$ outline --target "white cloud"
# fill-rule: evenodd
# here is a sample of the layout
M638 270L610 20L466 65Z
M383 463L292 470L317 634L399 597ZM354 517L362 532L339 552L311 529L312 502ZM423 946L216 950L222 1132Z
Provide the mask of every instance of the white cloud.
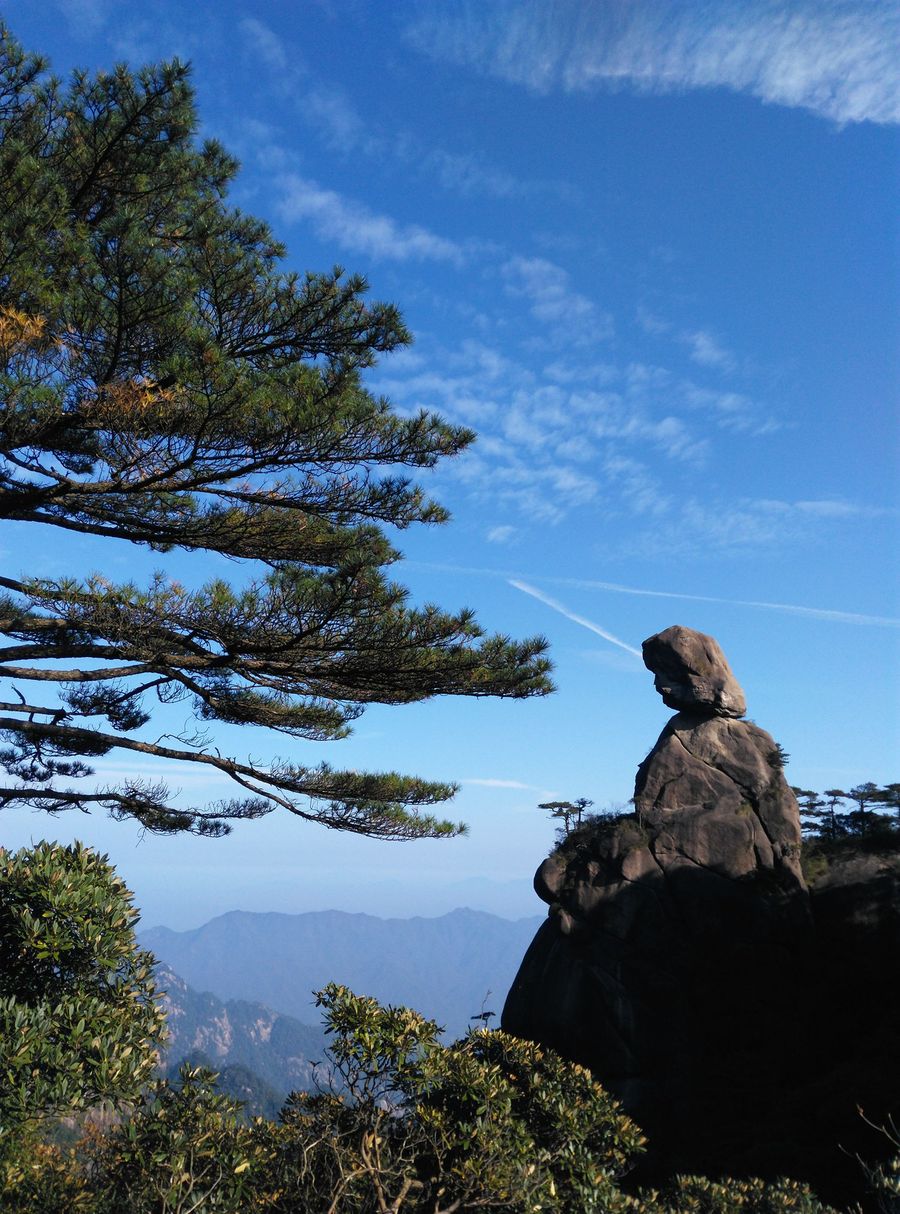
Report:
M672 499L662 489L644 464L632 458L619 454L610 454L605 461L603 469L610 483L614 485L621 499L635 515L657 519L667 515L672 509Z
M334 87L317 84L305 92L302 98L302 105L306 121L331 145L343 152L349 152L367 143L368 139L363 121L343 91Z
M643 305L638 305L636 312L636 320L644 331L653 335L659 335L669 333L673 327L671 323L654 313Z
M825 621L858 625L900 627L900 619L817 607L783 603L728 598L668 591L642 589L603 581L559 578L546 580L558 583L644 597L654 597L697 602L702 602L771 610Z
M461 246L418 225L401 225L390 217L372 212L363 204L347 198L296 174L284 174L276 179L276 186L282 195L278 208L282 218L289 222L305 219L310 220L321 238L335 241L344 248L379 258L402 260L435 260L461 264L465 258Z
M688 547L702 546L707 550L717 549L736 552L753 547L781 546L787 543L810 542L822 537L826 526L884 516L889 512L878 508L831 499L793 501L775 498L741 498L730 501L703 501L693 498L683 503L664 528L660 527L651 542L669 553Z
M875 517L884 513L883 510L837 499L817 499L815 500L801 500L793 503L793 507L801 513L814 517L832 519L845 519L863 517Z
M407 26L408 37L419 49L543 93L558 89L568 92L620 87L655 92L721 87L750 94L768 103L804 108L841 123L868 120L881 123L900 121L900 9L889 0L714 0L701 5L672 0L573 0L565 5L548 5L542 0L454 0L453 4L430 0Z
M684 331L680 336L680 340L687 346L692 360L702 366L711 367L726 371L735 369L735 357L720 344L717 338L707 330Z
M73 29L78 31L82 35L86 33L96 34L100 32L110 16L110 0L60 0L60 7Z
M307 126L331 148L346 156L362 154L382 162L389 160L409 171L429 175L445 189L463 196L484 196L505 199L535 194L570 195L574 192L560 182L524 180L470 150L459 151L426 144L406 129L385 130L376 120L366 120L343 89L329 80L317 79L291 41L282 38L258 18L246 18L238 24L249 48L267 69L275 91L290 102ZM96 3L100 0L69 0L73 3Z
M671 507L671 500L645 466L630 455L651 447L673 463L694 468L705 462L712 442L688 412L685 417L667 410L670 402L686 404L679 382L665 369L635 365L623 370L586 360L576 352L564 363L551 364L550 375L508 358L484 343L468 341L452 352L432 345L426 360L428 372L410 365L411 374L379 375L374 386L394 400L400 410L435 409L453 421L473 425L479 433L476 445L442 472L462 484L471 495L490 505L491 512L510 507L534 520L555 524L606 494L605 508L649 519L662 517ZM589 381L616 380L620 391L594 390ZM573 370L573 375L560 374L565 365Z
M507 544L517 533L517 528L511 525L499 525L489 529L486 535L488 542L496 544Z
M688 411L702 411L708 414L719 429L741 433L754 437L763 437L781 429L781 423L774 417L765 414L760 403L746 395L732 390L712 389L698 385L693 380L677 376L668 369L648 364L632 363L626 369L624 375L626 386L625 396L632 410L641 406L645 411L652 411L663 405L668 408L680 407ZM696 458L702 452L693 451L690 458Z
M491 165L470 153L451 152L445 149L433 149L425 158L425 165L432 169L440 184L445 188L467 196L483 194L502 199L520 196L531 188L511 174L500 168Z
M545 259L516 256L506 261L501 271L510 295L526 298L531 315L555 335L569 338L581 344L606 340L612 336L613 324L611 316L597 307L595 303L572 287L569 274L561 267Z
M566 385L576 383L590 384L594 388L605 386L619 378L620 371L612 364L595 362L587 363L574 363L570 361L557 360L543 367L543 376L552 382Z
M481 438L473 451L462 456L448 472L463 484L476 499L486 500L494 507L515 508L531 523L540 522L555 525L562 522L570 510L586 505L599 495L601 482L561 463L541 462L540 453L528 453L528 459L504 441Z
M251 45L251 49L258 55L265 67L275 74L277 79L284 80L287 75L295 75L300 65L296 57L291 59L283 41L267 25L255 18L245 18L239 22L238 28Z

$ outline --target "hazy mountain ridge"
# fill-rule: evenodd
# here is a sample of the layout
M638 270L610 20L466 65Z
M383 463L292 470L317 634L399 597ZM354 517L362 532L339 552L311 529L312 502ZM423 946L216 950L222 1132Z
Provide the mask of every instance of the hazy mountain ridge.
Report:
M483 912L463 908L435 918L383 919L371 915L329 911L294 914L233 911L183 933L159 926L140 933L140 942L195 990L211 991L222 1001L252 1001L302 1022L315 1019L313 992L333 980L388 1003L407 1005L445 1025L450 1035L462 1035L490 992L485 1008L498 1013L522 956L542 917L508 920ZM220 1047L228 1034L222 1024ZM189 1048L210 1049L198 1042Z
M313 1088L315 1065L324 1059L325 1037L321 1026L308 1025L256 1002L241 1000L224 1001L211 993L196 991L168 966L162 963L157 969L158 987L162 993L170 1038L164 1061L166 1071L172 1073L183 1060L210 1065L213 1069L244 1068L261 1079L281 1097L291 1090Z

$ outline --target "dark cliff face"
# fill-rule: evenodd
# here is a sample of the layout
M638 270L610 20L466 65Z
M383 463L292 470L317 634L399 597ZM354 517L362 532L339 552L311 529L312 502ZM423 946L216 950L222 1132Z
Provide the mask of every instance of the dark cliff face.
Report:
M508 994L501 1027L546 1045L589 1067L622 1101L651 1137L650 1175L689 1171L807 1177L836 1192L856 1182L857 1166L839 1147L867 1150L850 1081L828 1087L823 1075L853 1072L852 1051L831 1009L838 1006L849 1016L846 983L865 970L867 987L856 1000L869 1010L890 1000L888 975L872 961L889 945L885 927L889 892L837 941L849 918L835 882L817 915L800 868L800 818L773 739L753 723L736 719L730 706L743 704L743 695L729 669L715 669L708 656L722 653L711 639L678 627L650 639L648 665L664 667L666 696L674 685L682 711L673 717L637 773L634 815L592 821L570 835L538 869L534 887L550 908ZM880 1078L881 1096L868 1087L869 1112L889 1108L888 1081ZM691 669L678 670L679 650L687 655ZM858 1007L851 1022L860 1028Z

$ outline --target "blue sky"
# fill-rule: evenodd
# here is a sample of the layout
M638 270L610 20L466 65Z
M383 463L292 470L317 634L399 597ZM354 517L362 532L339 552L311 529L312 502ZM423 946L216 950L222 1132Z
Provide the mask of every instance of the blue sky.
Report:
M473 606L488 629L551 638L558 690L551 699L524 703L452 701L366 712L352 739L324 748L297 744L302 760L401 770L462 783L452 814L471 824L467 839L398 845L354 839L273 815L221 841L150 838L98 818L5 814L5 843L75 835L106 849L136 891L146 922L189 927L227 908L297 910L333 907L390 914L431 914L465 903L511 915L540 912L529 882L553 835L536 803L551 796L593 798L600 807L627 801L637 766L669 717L636 653L645 637L675 622L715 634L747 693L750 715L791 753L790 782L815 789L898 779L897 221L900 13L880 0L685 3L659 0L376 3L358 0L186 3L181 0L15 0L0 7L16 37L49 56L57 73L176 56L192 61L203 127L242 159L233 201L269 220L299 271L342 264L369 277L374 296L398 303L417 341L375 368L369 383L406 411L428 406L479 432L472 451L428 477L429 488L454 514L449 526L401 536L407 560L398 570L417 600ZM0 537L5 566L28 571L151 570L160 560L19 527ZM214 560L173 556L166 566L198 583L220 570ZM222 737L233 753L276 754L276 740L233 732ZM187 795L222 794L203 771L172 774Z

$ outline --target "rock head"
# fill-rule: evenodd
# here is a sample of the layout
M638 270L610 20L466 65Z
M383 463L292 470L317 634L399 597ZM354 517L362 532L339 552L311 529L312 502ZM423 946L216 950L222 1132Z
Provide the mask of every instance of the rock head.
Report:
M646 640L642 647L644 663L655 676L655 686L667 706L673 709L731 718L741 718L746 712L746 703L743 691L735 678L723 653L715 639L705 634L680 625L674 625Z

